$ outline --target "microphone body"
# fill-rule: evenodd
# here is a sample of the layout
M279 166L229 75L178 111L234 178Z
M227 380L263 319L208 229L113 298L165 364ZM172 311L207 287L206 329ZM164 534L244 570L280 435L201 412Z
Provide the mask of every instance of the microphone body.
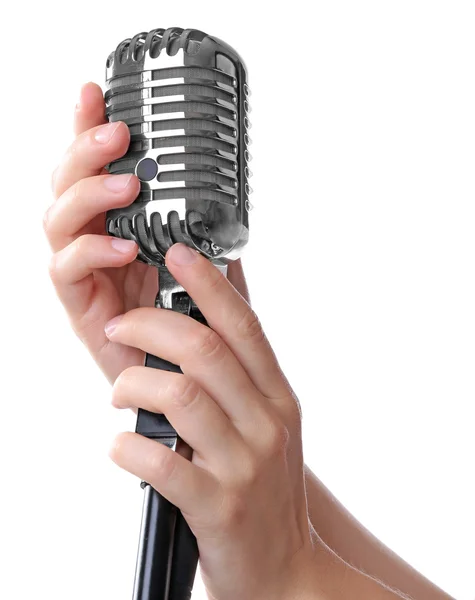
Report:
M131 206L107 211L106 230L111 235L136 241L139 248L137 260L158 268L159 289L155 303L157 307L178 311L207 324L196 305L165 267L165 254L174 242L182 242L200 252L225 273L228 262L238 258L248 240L250 203L249 168L249 94L246 66L235 50L219 39L194 29L169 28L140 33L121 42L109 56L106 65L106 115L111 122L124 121L130 129L130 145L124 156L108 165L109 173L135 173L141 182L141 190ZM145 492L133 600L190 600L198 558L196 540L179 510L143 481ZM188 449L165 416L139 409L135 431L179 451ZM180 367L147 353L144 366L182 373Z

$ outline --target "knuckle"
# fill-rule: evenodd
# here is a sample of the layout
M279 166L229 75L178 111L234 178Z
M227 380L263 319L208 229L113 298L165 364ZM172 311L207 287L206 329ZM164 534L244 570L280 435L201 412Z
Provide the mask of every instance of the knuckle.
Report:
M89 248L92 237L90 234L86 234L77 238L73 243L73 253L76 260L81 258L87 253L87 249Z
M82 199L80 198L84 195L82 193L84 184L84 180L80 179L72 185L71 190L72 200L75 205L76 201Z
M181 376L174 385L171 391L171 396L173 404L179 409L186 408L190 408L198 399L200 395L200 387L193 381L184 376Z
M225 531L228 530L234 530L242 525L245 519L249 509L248 505L245 499L242 495L235 493L227 494L227 495L220 508L217 518L217 524L220 529Z
M302 422L302 409L300 401L294 392L290 389L286 395L279 398L281 405L281 413L285 424L287 424L292 433L297 432L300 430Z
M268 430L263 439L263 451L266 458L274 458L280 456L285 455L287 451L289 442L290 434L288 429L282 421L275 420L268 428Z
M43 230L46 235L48 235L50 228L50 207L48 207L48 208L43 215L42 224Z
M121 372L117 377L114 382L112 388L112 405L118 407L121 405L121 400L126 392L130 387L131 380L133 379L133 375L134 367L128 367Z
M74 140L71 144L67 149L64 156L64 164L70 164L75 159L78 154L78 139Z
M176 470L177 464L175 458L175 454L171 451L164 452L162 447L151 453L149 460L149 466L152 474L156 474L160 481L165 482L171 481L176 475Z
M111 446L109 454L111 458L115 461L121 462L125 454L125 436L122 432L115 437Z
M62 184L66 177L71 172L71 168L74 163L76 152L75 141L66 149L59 164L54 173L53 188L53 194L59 195L59 191L60 183ZM61 175L61 177L57 176Z
M210 291L214 291L221 286L225 279L226 279L222 272L215 266L208 262L207 265L207 272L204 277L205 281L206 288Z
M302 409L301 404L297 397L293 397L293 402L289 403L287 415L288 420L291 425L298 430L302 424Z
M142 319L142 311L148 309L140 308L128 310L121 323L121 334L127 337L135 343L139 344L143 340L146 335L146 325L145 327L146 317Z
M263 341L264 337L264 333L260 322L255 312L249 308L244 313L238 320L236 324L236 331L240 337L257 342L257 343Z
M202 358L219 360L223 358L226 350L224 343L218 334L211 329L207 328L198 334L193 346L193 350Z
M58 272L57 265L57 261L56 254L54 254L50 257L48 265L48 270L49 276L53 283L56 283L57 279Z
M248 452L241 456L238 470L236 472L234 481L236 490L245 490L252 487L259 479L261 471L261 466L256 456L250 452Z
M58 167L56 167L51 174L50 183L50 187L52 192L55 193L56 187L56 179L57 175Z

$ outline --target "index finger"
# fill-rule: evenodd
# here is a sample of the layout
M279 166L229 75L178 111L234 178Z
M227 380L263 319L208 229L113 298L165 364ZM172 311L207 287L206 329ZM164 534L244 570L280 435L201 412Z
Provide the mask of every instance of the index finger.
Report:
M102 90L99 85L93 82L88 82L82 86L78 103L75 108L73 129L76 136L92 128L107 122L105 115L105 104Z
M52 183L53 194L56 199L75 183L82 179L99 175L104 171L104 167L112 161L117 159L125 154L129 145L130 139L129 129L124 122L118 121L117 122L96 126L80 134L72 143L61 160L55 172Z
M211 327L226 343L238 360L254 384L263 395L276 400L285 399L291 395L290 387L282 372L272 349L264 333L257 317L247 302L236 290L229 280L203 256L182 244L174 244L166 253L166 264L171 274L193 299Z
M94 128L107 123L105 115L105 104L101 88L96 84L92 82L88 82L82 86L78 103L76 105L74 113L73 127L76 139L87 131ZM52 173L51 182L51 187L56 199L72 183L68 180L65 187L60 180L63 178L65 170L61 162ZM104 165L100 165L94 174L98 175L106 172Z

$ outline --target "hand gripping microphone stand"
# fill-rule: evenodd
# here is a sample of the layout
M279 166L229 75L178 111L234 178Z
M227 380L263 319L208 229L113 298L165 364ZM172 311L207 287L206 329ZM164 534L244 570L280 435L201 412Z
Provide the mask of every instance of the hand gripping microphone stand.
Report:
M110 122L124 121L130 129L130 146L124 156L108 165L109 173L135 173L141 182L140 194L130 206L107 211L106 228L110 235L136 241L140 248L136 259L158 268L159 288L155 305L163 309L179 311L206 324L194 302L176 282L165 267L164 254L173 243L182 242L197 250L225 272L227 264L239 257L248 239L249 183L248 90L245 64L237 53L225 43L200 31L172 28L140 33L121 42L109 56L106 65L106 114ZM133 600L190 600L198 559L196 540L181 513L146 482L141 482L145 492ZM188 449L164 415L139 410L135 431L175 450ZM181 373L180 367L147 353L144 366Z

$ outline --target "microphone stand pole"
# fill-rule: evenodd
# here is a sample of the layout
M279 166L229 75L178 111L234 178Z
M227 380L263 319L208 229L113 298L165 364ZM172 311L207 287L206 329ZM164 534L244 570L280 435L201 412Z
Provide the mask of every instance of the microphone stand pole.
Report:
M198 549L196 540L180 511L146 482L140 484L145 490L133 595L133 600L190 600L198 561ZM185 291L174 279L165 267L159 267L159 289L155 303L156 308L174 310L192 317L205 324L205 320L192 300ZM175 451L190 450L189 455L191 460L191 449L180 438L165 416L139 409L136 427L136 432L165 445ZM145 366L178 373L182 373L181 369L176 365L153 355L146 353Z

